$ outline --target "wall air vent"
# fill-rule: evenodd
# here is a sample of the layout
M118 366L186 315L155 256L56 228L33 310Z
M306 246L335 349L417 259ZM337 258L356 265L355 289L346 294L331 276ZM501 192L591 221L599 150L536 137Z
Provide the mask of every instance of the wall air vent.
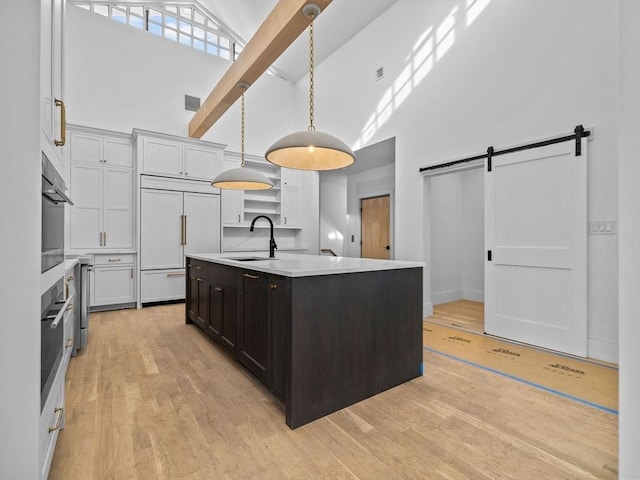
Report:
M200 107L201 103L201 101L199 97L189 96L190 95L185 95L185 110L190 111L197 112Z
M381 67L377 69L375 75L375 80L376 82L383 78L384 76L384 69L385 68Z

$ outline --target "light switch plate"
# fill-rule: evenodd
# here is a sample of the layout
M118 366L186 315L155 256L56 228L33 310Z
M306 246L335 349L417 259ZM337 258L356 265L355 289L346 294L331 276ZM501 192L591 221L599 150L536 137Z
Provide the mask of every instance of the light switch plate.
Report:
M588 229L588 233L592 235L614 235L616 230L616 222L612 220L597 220L595 221L589 221Z

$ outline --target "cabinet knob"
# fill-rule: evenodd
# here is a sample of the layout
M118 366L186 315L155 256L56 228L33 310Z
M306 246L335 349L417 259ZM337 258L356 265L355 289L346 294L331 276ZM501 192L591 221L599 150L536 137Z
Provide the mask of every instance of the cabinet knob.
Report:
M213 289L217 292L222 292L222 288L220 287L216 287Z
M270 287L272 289L277 289L278 287L278 285L276 284L271 284Z

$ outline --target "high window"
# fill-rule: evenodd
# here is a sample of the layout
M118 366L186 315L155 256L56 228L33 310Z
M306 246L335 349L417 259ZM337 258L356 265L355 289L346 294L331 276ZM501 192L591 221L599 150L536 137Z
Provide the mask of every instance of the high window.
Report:
M73 1L79 7L112 19L116 21L151 33L224 59L235 61L245 45L208 11L196 4L183 4L136 2L129 2L123 3L99 1Z

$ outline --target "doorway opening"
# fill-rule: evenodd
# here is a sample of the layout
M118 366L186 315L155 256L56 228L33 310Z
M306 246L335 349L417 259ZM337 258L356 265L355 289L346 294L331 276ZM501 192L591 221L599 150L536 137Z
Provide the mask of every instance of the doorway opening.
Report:
M424 180L428 183L428 211L430 230L429 242L431 271L431 299L433 306L433 316L430 321L457 328L484 334L484 173L482 168L471 168L430 177Z
M386 259L390 259L391 248L390 241L391 226L390 222L391 214L391 209L390 194L375 197L363 198L360 200L361 222L361 258Z

